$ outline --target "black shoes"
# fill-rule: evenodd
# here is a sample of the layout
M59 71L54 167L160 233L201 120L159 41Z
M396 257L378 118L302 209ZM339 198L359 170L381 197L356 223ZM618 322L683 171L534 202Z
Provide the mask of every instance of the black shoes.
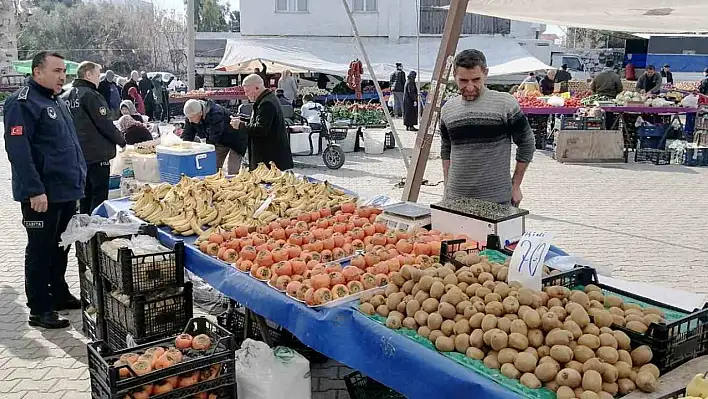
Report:
M69 320L64 318L60 316L55 312L47 312L39 315L34 315L30 314L29 319L29 324L30 326L46 328L47 329L59 329L66 328L70 326Z
M406 127L406 130L409 131L413 131L415 132L419 130L415 127Z
M64 310L76 310L81 309L81 301L72 295L69 295L65 300L55 303L55 310L59 311Z

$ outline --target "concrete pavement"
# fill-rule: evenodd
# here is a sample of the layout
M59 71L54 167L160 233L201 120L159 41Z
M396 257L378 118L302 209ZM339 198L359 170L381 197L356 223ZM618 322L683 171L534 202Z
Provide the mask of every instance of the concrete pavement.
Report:
M708 236L708 168L627 164L615 165L565 165L555 162L546 153L538 152L523 184L524 200L521 206L532 211L528 223L530 228L555 232L555 244L569 252L611 269L617 278L679 288L698 293L708 293L708 252L704 244ZM0 156L0 207L2 234L0 238L0 397L4 399L90 398L85 344L78 310L68 313L73 325L71 330L47 331L31 328L26 324L28 310L25 306L23 259L26 239L18 206L11 198L11 172L3 144ZM402 189L394 186L406 175L398 150L387 150L383 155L348 154L344 167L336 171L327 170L320 157L296 157L297 171L347 187L364 198L379 194L400 198ZM313 368L313 398L343 399L348 397L341 379L349 370L334 362ZM442 180L438 140L435 138L426 177L432 185ZM433 202L441 199L443 185L422 187L421 202ZM78 297L77 265L71 255L67 277L71 288ZM414 139L414 133L399 129L406 152L410 152Z

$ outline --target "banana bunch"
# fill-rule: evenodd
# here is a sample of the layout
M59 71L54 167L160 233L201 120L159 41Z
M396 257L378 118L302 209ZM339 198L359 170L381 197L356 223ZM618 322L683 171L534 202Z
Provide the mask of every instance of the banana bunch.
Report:
M293 218L303 213L325 208L330 208L356 199L331 186L328 182L310 182L306 177L298 178L293 172L281 172L272 162L269 169L264 163L251 172L243 166L235 176L228 177L221 171L213 175L202 178L191 178L184 176L174 185L163 183L153 186L145 185L139 193L131 198L134 202L132 208L136 216L152 224L169 226L175 234L186 236L197 234L203 236L208 232L218 229L229 230L239 226L253 228L267 224L279 218ZM256 215L255 213L271 194L273 198L269 205ZM268 183L269 187L265 187L262 183Z

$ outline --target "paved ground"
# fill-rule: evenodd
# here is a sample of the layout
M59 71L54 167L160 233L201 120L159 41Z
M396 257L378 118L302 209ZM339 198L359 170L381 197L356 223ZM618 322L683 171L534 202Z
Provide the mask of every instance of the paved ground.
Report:
M708 231L708 169L645 165L562 165L554 161L545 153L538 153L523 185L525 199L522 206L531 210L530 227L555 232L556 245L611 269L618 278L680 288L699 293L708 293L708 276L705 272L708 255L704 245ZM25 234L20 222L19 206L11 200L10 168L3 149L0 158L0 207L2 234L0 238L0 399L23 399L79 398L90 397L84 338L81 333L79 312L69 313L74 328L66 331L42 331L28 327L23 284L23 257ZM328 171L318 157L297 157L298 171L348 187L364 197L383 194L400 197L402 189L394 187L406 173L398 150L388 150L383 155L349 154L343 169ZM341 377L350 371L334 362L329 362L312 369L313 397L317 399L348 399ZM439 143L435 140L426 177L431 184L442 180L439 156ZM433 202L441 198L442 185L422 187L421 202ZM76 264L72 260L67 277L74 292L78 295ZM401 131L405 147L409 152L414 140L413 134Z

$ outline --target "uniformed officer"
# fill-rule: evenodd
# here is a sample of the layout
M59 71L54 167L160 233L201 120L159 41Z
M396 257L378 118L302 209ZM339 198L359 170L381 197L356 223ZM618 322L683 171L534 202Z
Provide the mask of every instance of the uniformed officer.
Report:
M68 250L58 246L60 236L66 228L70 219L76 212L76 201L83 197L86 172L85 162L70 113L63 101L57 98L65 81L66 69L63 57L57 53L41 52L32 58L32 76L27 85L11 95L5 102L4 137L6 151L11 164L13 198L20 203L28 239L25 255L25 290L30 310L29 325L47 328L64 328L69 326L69 321L58 315L57 310L80 309L80 301L71 294L65 280Z
M77 77L72 84L72 88L61 96L66 103L73 116L74 124L87 166L86 184L83 198L80 202L80 213L89 214L108 198L110 169L109 161L116 156L116 146L125 147L126 143L124 137L109 118L108 114L109 110L107 103L97 89L100 79L101 66L95 63L84 60L77 68Z

